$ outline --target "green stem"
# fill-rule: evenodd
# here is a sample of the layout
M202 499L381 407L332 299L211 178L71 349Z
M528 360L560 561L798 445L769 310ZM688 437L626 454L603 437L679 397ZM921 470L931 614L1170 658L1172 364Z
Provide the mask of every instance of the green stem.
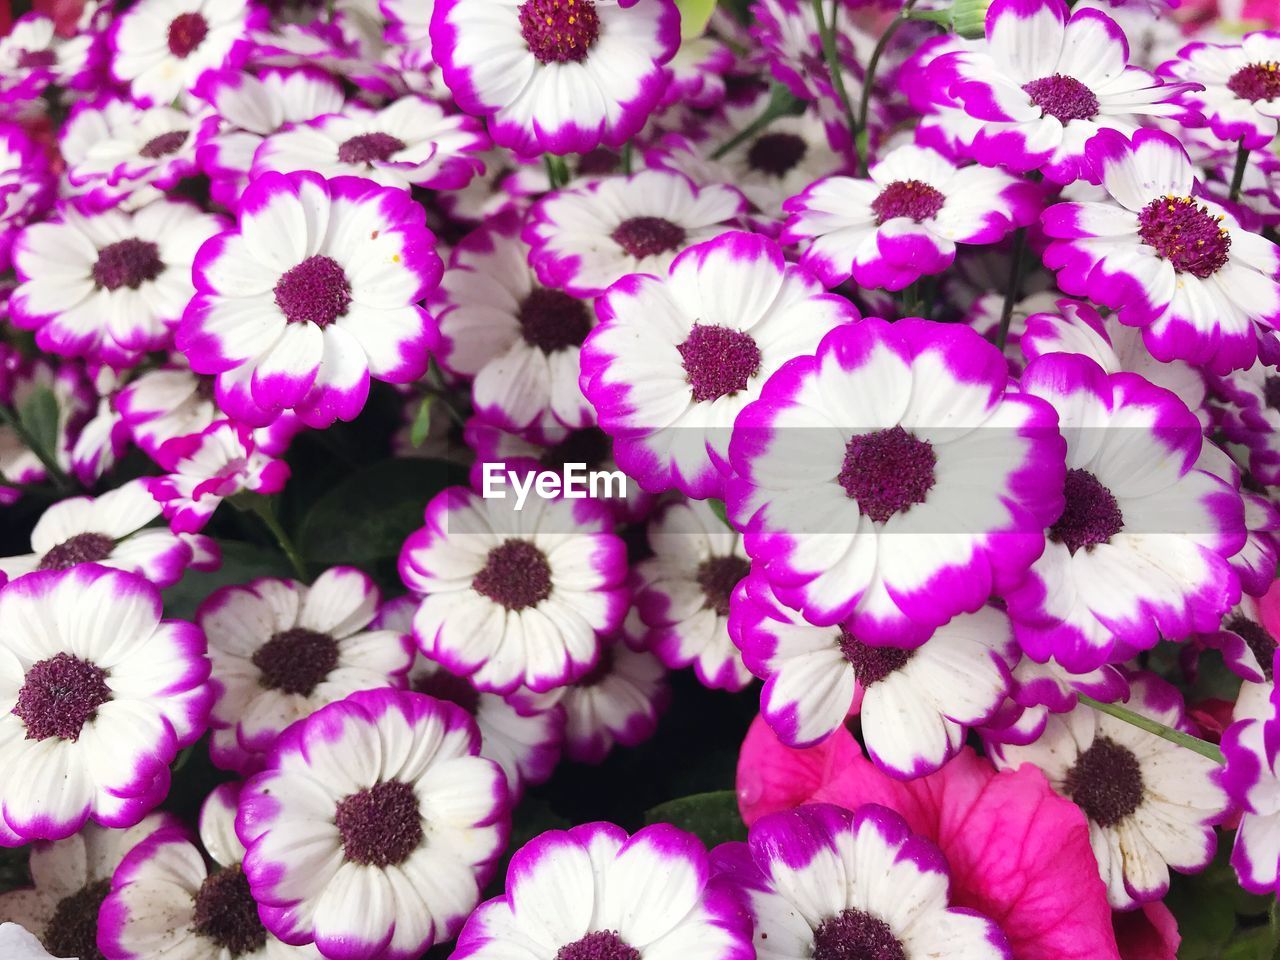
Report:
M1024 227L1015 230L1009 281L1005 293L996 341L996 345L1003 354L1006 345L1014 308L1022 282L1027 241L1027 231Z
M1228 198L1233 202L1238 200L1241 190L1244 174L1248 163L1249 151L1245 146L1244 137L1238 142L1236 160Z
M888 26L877 42L867 64L857 118L858 129L866 129L872 90L879 62L889 43L896 32L909 19L908 15L915 0L911 0L904 9ZM859 172L865 173L865 165Z
M4 404L0 404L0 420L14 430L19 439L40 461L54 485L62 492L70 491L74 486L70 478L57 463L52 452L46 450L30 432L11 408Z
M627 141L622 148L621 155L621 162L622 170L625 175L631 175L633 171L633 145L631 141Z
M1222 753L1216 745L1180 731L1114 703L1103 703L1083 694L1077 694L1080 702L1094 709L1123 721L1154 735L1199 754L1221 765L1225 763Z
M308 582L306 566L298 550L276 516L271 498L261 495L253 494L245 497L247 507L260 518L289 561L298 580Z
M771 91L770 99L762 113L738 133L715 150L710 157L714 160L719 160L735 148L753 137L766 128L777 118L792 113L799 102L783 85L775 84Z
M543 158L550 185L550 190L556 190L566 185L569 180L569 174L566 162L563 158L544 153Z
M859 132L862 128L856 118L845 86L842 66L839 59L837 43L836 16L838 4L833 7L831 24L827 24L823 4L824 0L811 0L822 44L823 52L833 85L843 108L854 146L855 158L855 166L860 169L862 164L857 138Z

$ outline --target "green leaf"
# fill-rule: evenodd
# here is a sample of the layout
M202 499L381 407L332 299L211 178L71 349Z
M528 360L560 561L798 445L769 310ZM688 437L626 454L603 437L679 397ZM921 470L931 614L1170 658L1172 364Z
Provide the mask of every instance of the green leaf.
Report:
M707 25L716 5L715 0L675 0L681 15L681 34L682 40L689 40L699 38L705 33Z
M180 581L163 592L166 616L181 619L192 619L197 608L212 592L225 586L244 583L259 577L292 577L292 571L286 558L278 551L271 547L255 545L238 541L219 541L223 560L221 567L217 571L205 572L189 569Z
M57 448L59 413L56 397L50 388L41 386L32 391L18 411L19 420L33 441L39 445L40 449L49 459L54 460Z
M1276 938L1268 924L1259 927L1237 930L1221 953L1222 960L1271 960L1276 949Z
M731 526L727 518L726 506L723 500L713 498L706 501L713 513L727 526Z
M370 564L396 557L406 536L423 524L423 510L429 499L446 486L466 482L465 468L443 461L424 459L398 459L379 462L355 472L331 489L315 503L301 525L297 540L300 551L309 562L320 564Z
M668 823L695 834L710 848L721 843L746 839L747 831L739 812L736 794L732 789L686 796L660 804L647 811L645 818L647 824Z
M431 424L432 407L436 397L432 394L427 394L422 398L412 424L410 434L410 442L413 447L420 447L427 438Z

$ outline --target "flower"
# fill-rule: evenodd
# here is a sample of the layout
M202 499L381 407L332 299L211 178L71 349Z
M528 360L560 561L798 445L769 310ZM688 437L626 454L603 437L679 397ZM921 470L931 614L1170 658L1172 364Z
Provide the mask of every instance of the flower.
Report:
M1025 745L1040 739L1050 714L1069 712L1078 702L1078 694L1082 693L1104 702L1125 700L1130 693L1124 671L1112 665L1105 665L1091 671L1076 673L1067 670L1051 658L1042 664L1023 655L1011 672L1010 688L1005 704L980 728L984 740Z
M463 238L454 249L434 302L441 343L433 350L440 365L450 373L473 379L472 399L484 421L515 431L582 428L594 425L594 412L579 388L579 351L596 318L589 303L539 282L528 262L529 246L520 239L521 217L512 209L489 219L482 227Z
M638 133L664 92L668 78L663 68L680 46L680 16L674 0L525 0L519 4L502 0L437 0L431 22L431 52L454 99L464 111L485 118L494 141L522 155L584 153L602 144L616 149Z
M1086 296L1118 311L1120 323L1143 328L1143 340L1153 356L1160 361L1183 360L1221 374L1248 367L1257 355L1258 343L1280 319L1280 288L1272 277L1280 270L1280 252L1272 242L1241 229L1235 219L1214 201L1193 195L1193 168L1177 138L1159 131L1141 130L1130 140L1112 131L1102 131L1090 141L1085 153L1110 200L1052 205L1042 216L1044 232L1052 239L1044 255L1046 265L1057 271L1057 283L1067 293Z
M39 404L46 391L53 397L54 429L51 453L58 468L65 471L71 466L71 452L92 407L93 391L80 367L69 363L55 367L44 357L28 358L9 348L0 347L0 396L12 410L23 410L29 404ZM10 425L0 423L0 476L13 483L36 483L49 478L46 465ZM0 504L14 503L20 495L18 491L0 487Z
M0 919L19 921L37 937L40 944L55 955L91 960L100 960L97 937L100 907L110 891L112 875L125 856L141 841L158 830L175 825L177 821L170 813L150 814L132 828L114 830L87 823L78 833L53 843L32 845L28 863L34 886L0 895ZM5 950L6 960L12 960L13 954ZM0 950L4 950L4 940L0 936Z
M648 826L631 835L610 823L589 823L563 831L548 831L530 841L512 856L505 894L483 904L466 922L453 955L456 960L604 960L643 957L647 960L744 960L752 956L749 926L722 882L711 879L707 851L696 837L665 823Z
M215 698L209 719L213 734L212 753L217 764L247 775L260 768L265 755L284 728L355 691L386 686L403 687L414 649L408 637L391 629L369 629L380 601L380 592L369 576L352 567L333 567L321 573L309 587L292 580L264 578L214 591L201 605L195 618L208 639L212 668L211 684Z
M62 839L78 831L90 817L102 826L127 827L136 824L168 791L170 761L204 732L210 701L204 638L194 625L181 621L162 621L160 591L137 576L85 563L66 570L39 571L8 584L0 593L0 620L13 626L0 637L0 768L25 771L21 778L8 777L0 785L0 816L9 830L25 841Z
M586 338L581 357L581 389L596 410L600 427L614 439L614 454L619 466L645 490L658 493L673 487L694 498L722 496L732 428L741 411L760 395L761 386L789 359L814 350L827 332L857 319L858 313L845 299L826 293L811 273L786 263L779 244L758 235L732 232L686 250L673 263L665 276L636 275L621 279L596 303L600 325Z
M0 123L0 266L7 268L11 263L11 247L20 230L43 213L54 199L55 181L50 170L47 153L20 127L14 124Z
M1192 42L1181 48L1175 57L1161 65L1158 71L1162 76L1186 83L1181 99L1201 113L1216 137L1227 143L1239 143L1249 150L1265 148L1276 135L1280 109L1280 76L1277 72L1277 61L1280 57L1280 34L1272 30L1248 33L1236 43Z
M252 5L246 0L141 0L112 21L108 41L111 51L110 72L115 81L128 86L134 99L141 104L168 104L191 89L204 71L228 65L239 65L247 51L247 33L265 24L266 10Z
M4 949L4 955L11 960L59 960L44 950L38 939L23 927L15 923L1 923L0 928L0 949Z
M275 459L260 451L249 429L226 420L219 420L198 434L180 437L166 444L163 449L163 464L170 472L163 476L143 479L153 497L161 503L162 511L175 533L197 533L203 528L224 498L246 491L263 494L273 493L282 489L289 476L289 467L284 461Z
M599 636L618 628L628 603L625 545L613 532L613 518L602 503L589 499L537 499L516 512L513 498L485 499L463 487L450 487L433 497L425 509L426 526L411 534L401 550L399 568L402 580L422 601L413 622L419 650L451 672L469 678L479 690L506 694L523 685L539 693L578 679L596 665L599 653Z
M820 179L783 205L790 214L781 241L802 243L804 250L800 262L818 275L831 288L852 276L860 286L899 290L923 276L944 272L954 261L957 243L995 244L1013 229L1036 222L1040 208L1040 188L1001 169L981 166L959 167L933 150L908 144L888 152L870 168L868 180L840 176Z
M726 484L728 516L743 533L746 551L782 601L819 626L842 624L864 644L916 646L956 613L978 611L992 594L1011 590L1043 549L1044 527L1061 512L1064 446L1051 408L1041 400L1008 390L1007 364L997 349L967 327L908 319L893 323L871 318L832 330L813 355L795 358L776 373L736 420L728 455L734 474Z
M911 832L906 822L895 811L872 803L851 811L830 804L815 804L766 815L752 823L747 841L719 846L712 857L722 877L736 888L754 919L756 956L761 960L783 960L810 955L815 960L836 960L847 957L937 957L1010 958L1014 955L1001 929L984 915L951 905L949 868L945 858L932 842Z
M700 682L714 689L741 690L752 678L731 638L728 622L731 594L751 568L738 533L727 526L704 501L677 501L662 507L648 525L647 538L654 555L640 562L636 567L638 616L645 629L642 643L672 669L693 666Z
M13 249L14 264L20 281L9 302L14 325L35 331L40 348L63 356L96 356L108 362L125 360L138 353L165 348L194 290L189 276L199 247L226 225L222 219L186 204L160 198L132 213L110 210L84 216L64 204L58 220L30 225L18 236Z
M1199 638L1205 645L1219 649L1227 666L1244 680L1254 684L1274 684L1272 669L1277 641L1270 631L1263 601L1246 594L1223 618L1219 629L1204 634Z
M1090 840L1113 908L1126 909L1163 897L1169 886L1169 867L1188 873L1202 869L1211 861L1217 840L1212 825L1225 817L1231 803L1215 780L1215 762L1093 708L1078 704L1070 713L1051 716L1041 737L1030 746L1001 745L992 751L997 766L1015 768L1028 762L1041 768L1057 792L1073 800L1089 818ZM1178 690L1151 674L1131 675L1128 709L1175 729L1187 729L1184 706Z
M1243 504L1232 484L1204 467L1201 425L1178 398L1131 373L1105 374L1091 359L1073 354L1048 354L1031 361L1021 378L1022 390L1055 406L1067 441L1065 507L1047 526L1047 544L1023 583L1006 595L1019 645L1041 663L1051 655L1072 672L1087 672L1107 662L1120 662L1166 638L1173 639L1216 628L1223 613L1239 598L1239 582L1228 561L1245 543Z
M0 571L12 579L36 570L64 570L79 564L92 563L133 573L163 588L176 584L193 560L193 548L187 541L170 532L167 527L154 528L147 526L160 516L161 510L143 480L134 480L96 497L84 496L65 499L49 507L37 522L31 534L31 554L0 559Z
M510 819L505 776L495 762L479 757L480 735L462 709L420 694L384 689L357 692L291 727L277 742L265 771L248 780L241 795L235 831L247 849L242 867L264 926L284 942L299 945L312 942L331 960L365 957L405 960L455 936L478 899L506 842Z
M597 178L547 195L530 210L522 236L531 248L528 260L545 286L559 288L576 297L597 297L622 276L639 273L663 274L682 249L720 236L746 208L745 200L735 188L721 184L698 187L681 174L651 169L626 177Z
M263 924L240 863L245 852L233 829L240 784L222 784L207 797L200 812L200 835L207 857L181 824L158 830L134 847L118 868L110 884L110 894L102 905L99 938L100 947L107 960L144 960L167 952L198 960L322 960L315 946L288 946L269 934Z
M1277 697L1273 684L1264 701L1264 713L1233 722L1223 733L1220 745L1226 765L1218 775L1218 781L1232 799L1243 811L1230 859L1242 887L1253 893L1270 894L1280 886L1280 717L1277 713Z
M749 668L766 682L761 695L761 712L785 744L805 747L823 740L842 727L849 712L858 712L867 751L878 767L895 777L914 778L935 771L960 750L969 726L982 724L994 714L1009 689L1009 668L1016 659L1011 628L1005 614L990 607L952 618L918 649L867 645L841 626L816 627L779 601L762 576L749 576L735 593L731 614L731 630Z
M968 49L943 55L934 62L935 82L957 100L969 115L982 121L968 150L985 166L1004 166L1016 172L1040 170L1047 179L1065 185L1082 178L1096 182L1101 173L1086 158L1086 143L1101 131L1116 131L1115 136L1136 133L1142 116L1194 119L1178 99L1187 84L1165 83L1145 70L1127 65L1128 45L1124 32L1108 15L1094 8L1071 12L1064 0L994 0L986 13L986 40Z

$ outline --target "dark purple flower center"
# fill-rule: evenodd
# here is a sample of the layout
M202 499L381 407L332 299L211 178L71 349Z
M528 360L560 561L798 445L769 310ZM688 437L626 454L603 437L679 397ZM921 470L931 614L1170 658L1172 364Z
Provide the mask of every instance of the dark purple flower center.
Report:
M582 62L599 37L600 23L593 0L527 0L519 7L518 14L522 35L529 49L538 61L544 64L553 63Z
M879 918L858 909L850 908L822 922L814 932L812 960L906 960L905 951L887 923Z
M432 673L420 676L413 682L413 691L434 697L439 700L453 703L474 716L479 705L479 692L469 681L443 669L437 669Z
M918 223L937 215L945 203L944 194L923 181L913 180L895 181L884 188L871 204L871 208L877 217L877 226L891 219L905 217Z
M1226 85L1231 92L1242 99L1254 102L1261 100L1270 100L1280 96L1280 63L1269 61L1269 62L1249 64L1232 75Z
M578 174L586 176L603 175L615 172L620 167L621 157L617 152L603 147L598 147L579 156L576 166Z
M1273 662L1278 643L1262 625L1240 614L1236 614L1224 624L1224 629L1238 635L1246 644L1257 660L1267 681L1273 680Z
M612 232L611 237L628 255L638 258L656 255L676 250L684 243L687 235L683 227L660 217L632 217L624 221Z
M874 646L866 644L856 638L847 630L842 628L837 642L841 653L853 668L855 677L864 688L879 682L906 665L915 654L915 650L890 646Z
M1050 529L1049 538L1068 547L1069 553L1074 554L1080 549L1108 543L1112 537L1123 529L1123 517L1114 495L1091 473L1081 469L1072 469L1067 472L1064 490L1066 504L1064 511Z
M139 152L142 157L149 159L156 159L176 153L186 142L188 137L188 132L179 130L163 133L151 139L143 146Z
M1272 409L1280 410L1280 376L1267 376L1263 386L1265 403Z
M1160 257L1170 262L1178 273L1189 273L1201 279L1210 277L1228 262L1231 237L1221 225L1222 217L1213 215L1203 206L1190 197L1166 197L1152 200L1138 215L1139 237L1146 244L1155 249Z
M547 353L581 345L592 328L591 316L585 303L561 291L539 287L534 289L520 305L518 317L522 335L527 343Z
M40 69L52 67L57 63L57 57L53 50L47 48L38 50L22 50L18 55L17 61L20 68L27 69Z
M574 942L563 946L557 951L554 960L640 960L641 956L639 951L622 940L616 931L595 931Z
M735 587L750 571L750 563L747 559L734 555L710 557L702 562L697 570L696 579L704 594L704 608L713 610L720 616L727 616L730 608L730 598Z
M249 884L240 866L235 865L209 875L203 882L196 896L192 925L195 932L236 957L262 950L267 941L267 932L259 917L257 904L252 896Z
M717 325L707 325L695 323L685 341L677 347L695 402L706 402L738 393L746 388L750 379L760 371L762 355L754 339L746 333Z
M34 664L27 672L12 713L22 720L26 728L26 739L40 741L53 737L74 741L78 740L83 725L94 717L99 707L111 700L111 693L106 681L106 672L95 664L63 652Z
M313 323L323 328L345 315L352 302L351 289L347 276L342 266L331 258L323 255L313 255L290 269L280 277L274 289L275 302L290 323Z
M477 592L509 610L520 610L534 606L547 598L551 591L551 568L543 552L530 542L522 539L510 539L489 551L484 568L473 579L472 587Z
M1113 826L1137 810L1143 799L1143 780L1138 760L1130 750L1106 737L1096 737L1089 749L1079 756L1067 774L1064 786L1068 795L1085 813L1089 818L1103 827Z
M60 900L47 924L41 941L46 951L56 957L75 957L79 960L104 960L97 946L98 919L101 906L110 891L111 881L107 878L89 884Z
M881 523L916 504L923 503L936 481L935 472L937 458L930 443L917 438L899 426L854 436L848 441L845 458L837 479L848 495L857 502L861 514Z
M346 859L354 863L384 867L404 862L420 844L424 835L417 797L411 785L391 779L348 796L337 805L336 822Z
M128 238L111 244L101 249L92 270L92 276L99 286L113 292L123 286L137 290L143 283L155 280L164 271L164 265L159 256L159 249L156 243L135 238Z
M804 158L808 149L807 142L800 136L788 133L771 133L758 138L748 150L746 160L751 169L777 177L782 177L796 167Z
M395 153L405 148L405 143L397 137L381 132L373 132L352 137L339 146L337 157L340 162L348 164L364 164L386 161Z
M338 644L330 635L303 628L294 628L275 634L252 655L252 662L260 672L259 682L262 687L296 695L309 696L318 684L325 680L338 663Z
M199 46L208 33L208 23L200 13L189 12L178 15L169 25L167 41L171 53L178 58L185 58Z
M585 464L588 468L597 467L607 461L613 455L610 437L597 427L588 427L572 431L562 442L546 449L539 459L540 463L543 467L560 470L568 463Z
M1100 105L1096 95L1084 84L1070 76L1056 74L1029 82L1022 87L1034 104L1042 110L1044 114L1054 117L1064 124L1072 120L1087 120L1097 115Z
M72 537L50 549L41 559L37 567L38 570L64 570L81 563L91 563L100 561L108 557L114 548L115 542L111 537L96 533L83 533Z

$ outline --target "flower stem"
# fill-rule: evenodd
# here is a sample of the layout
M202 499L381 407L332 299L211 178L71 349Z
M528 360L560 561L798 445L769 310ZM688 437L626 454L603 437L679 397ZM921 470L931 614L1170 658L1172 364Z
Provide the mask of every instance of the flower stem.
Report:
M714 160L719 160L735 148L769 126L776 118L793 113L800 102L782 84L775 84L772 88L769 101L762 113L738 133L715 150L710 157Z
M1017 301L1022 282L1027 241L1027 231L1024 226L1015 230L1013 242L1012 260L1009 279L1004 298L996 341L996 345L1003 354L1007 341L1014 308Z
M1228 198L1234 203L1238 200L1241 190L1244 174L1248 163L1249 151L1245 146L1243 136L1238 143L1235 165Z
M836 21L838 5L833 6L831 23L827 24L823 4L825 0L811 0L822 45L824 57L831 77L832 84L844 110L846 121L849 127L855 154L855 167L860 169L862 164L857 138L861 128L855 115L844 82L843 72L838 55Z
M289 561L298 580L304 582L309 582L305 563L292 540L284 529L276 515L272 499L265 495L249 494L237 499L239 505L243 505L259 517Z
M0 421L12 428L20 441L40 460L53 484L62 492L71 490L73 485L68 475L57 463L53 453L45 449L22 422L20 417L7 405L0 403Z
M1114 703L1104 703L1082 694L1077 694L1080 702L1094 709L1126 722L1147 732L1199 754L1221 765L1225 763L1222 753L1216 745L1180 731Z
M563 158L544 153L543 158L551 190L556 190L566 185L569 180L569 174L566 162Z

